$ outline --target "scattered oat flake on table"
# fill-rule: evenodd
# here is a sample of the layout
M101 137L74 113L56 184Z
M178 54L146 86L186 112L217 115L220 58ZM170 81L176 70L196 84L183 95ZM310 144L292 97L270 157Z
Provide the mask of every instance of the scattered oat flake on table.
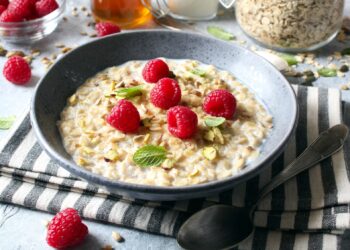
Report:
M47 228L50 222L49 220L42 220L42 224L46 227L44 228Z
M346 84L342 84L340 87L341 90L349 90L349 86Z
M117 241L118 242L123 242L126 240L117 232L113 231L112 234L113 239Z
M101 250L113 250L113 247L110 245L106 245L102 247Z

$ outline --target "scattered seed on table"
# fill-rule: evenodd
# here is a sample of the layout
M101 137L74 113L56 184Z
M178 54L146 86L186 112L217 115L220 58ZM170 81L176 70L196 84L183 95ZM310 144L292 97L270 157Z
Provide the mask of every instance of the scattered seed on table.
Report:
M73 50L69 47L65 47L61 49L61 52L64 54L70 51L71 50Z
M344 31L345 30L340 30L337 36L337 40L340 42L344 42L346 39L346 35Z
M66 46L63 44L55 44L55 47L58 48L64 48Z
M342 84L340 87L341 90L349 90L349 86L346 84Z
M0 46L0 56L2 56L3 57L4 55L5 57L8 51L7 50L2 47L4 46Z
M36 57L40 55L41 53L42 52L38 49L32 49L30 52L30 53L32 57Z
M346 65L342 65L339 69L339 71L344 73L349 71L349 67Z
M124 242L125 241L123 237L117 232L113 231L112 234L113 239L117 241L118 242Z
M16 50L14 51L8 51L6 55L7 59L8 58L12 56L16 56L14 55L19 56L23 57L27 55L22 51Z
M42 220L43 227L44 226L47 228L49 224L50 221L48 220Z
M57 59L57 55L56 54L52 54L51 57L52 60L56 60Z
M23 57L28 63L29 64L31 64L33 59L33 57L31 56L27 56Z
M105 245L104 248L103 246L101 250L113 250L113 247L110 245Z

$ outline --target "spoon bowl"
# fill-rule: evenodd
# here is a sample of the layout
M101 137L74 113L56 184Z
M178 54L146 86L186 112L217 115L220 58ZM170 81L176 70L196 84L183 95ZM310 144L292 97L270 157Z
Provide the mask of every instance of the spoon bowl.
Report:
M249 220L249 208L240 208L224 205L215 205L202 210L195 214L183 224L177 236L177 240L181 247L186 249L201 250L205 250L222 249L232 245L232 242L240 242L246 238L251 234L253 227Z
M231 206L219 205L215 205L204 209L191 216L181 227L178 234L177 239L180 246L186 249L197 250L207 250L225 249L236 246L249 236L253 230L253 214L260 201L276 188L298 174L314 166L321 161L327 158L342 148L345 140L348 135L348 127L342 124L338 124L320 134L318 138L306 148L304 152L298 156L299 157L286 167L261 189L254 203L250 204L246 207L239 208Z

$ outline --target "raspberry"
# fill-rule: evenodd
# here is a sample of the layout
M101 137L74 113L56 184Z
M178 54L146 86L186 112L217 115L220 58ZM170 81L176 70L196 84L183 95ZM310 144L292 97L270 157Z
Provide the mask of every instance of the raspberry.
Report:
M0 0L0 5L5 6L3 7L7 7L9 5L9 1L7 0Z
M74 208L68 208L56 214L50 222L48 226L47 236L46 239L48 244L53 247L60 249L75 245L83 241L83 240L88 233L88 229L86 225L82 223L81 219L78 213Z
M117 33L119 33L121 31L120 27L112 23L108 22L101 22L97 24L96 24L95 28L99 37L101 37L112 34Z
M23 21L23 18L22 17L18 15L19 14L13 11L9 11L11 10L7 9L1 14L0 18L0 22L19 22Z
M232 119L234 114L236 110L236 100L234 96L229 92L227 90L219 89L220 90L215 90L209 93L206 97L204 101L203 108L205 112L213 116L222 117L226 118L227 119Z
M6 6L0 5L0 15L8 8Z
M158 82L161 78L169 77L170 73L168 65L162 60L158 59L155 59L148 61L144 67L142 73L144 80L149 83L154 83Z
M174 79L168 78L162 78L162 79L158 81L158 82L151 91L150 94L150 99L153 104L154 105L159 108L164 109L168 109L171 107L178 105L181 99L181 90L178 83Z
M19 56L11 56L6 62L3 69L3 74L7 80L13 83L18 85L22 85L26 83L30 80L31 76L31 70L29 65L26 60Z
M10 2L8 6L8 11L15 13L18 17L19 16L22 20L30 16L34 9L34 1L32 0L14 0Z
M110 113L107 117L107 121L110 125L119 130L125 133L133 133L137 131L140 125L140 116L138 111L134 105L129 101L122 99L113 107Z
M167 112L167 116L168 128L169 132L176 137L183 139L189 138L194 135L197 130L198 120L196 113L191 110L190 108L182 106L177 106L170 108Z
M56 0L40 0L35 3L35 11L37 15L37 16L42 17L47 15L55 10L59 8L59 6Z

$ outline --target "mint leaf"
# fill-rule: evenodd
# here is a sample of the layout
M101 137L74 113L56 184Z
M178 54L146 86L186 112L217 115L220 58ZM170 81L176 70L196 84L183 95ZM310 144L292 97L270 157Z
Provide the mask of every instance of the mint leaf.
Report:
M289 66L296 65L298 64L298 62L295 56L290 54L280 53L279 52L279 56L287 62Z
M206 73L206 71L201 69L196 68L192 70L191 69L191 73L197 75L201 77L205 77Z
M322 68L318 70L319 75L325 77L333 77L337 76L337 71L336 69L328 68Z
M227 41L230 41L235 39L235 36L232 34L219 27L212 26L208 26L207 28L207 32L213 36L219 39Z
M205 121L206 126L211 127L216 127L221 125L227 120L223 117L206 117L204 123Z
M350 55L350 48L346 48L342 50L341 54L344 55Z
M117 97L125 99L128 99L133 97L142 95L142 87L140 86L137 86L133 87L120 89L115 92L116 96Z
M164 147L151 145L147 145L139 149L134 153L133 160L135 163L141 167L159 166L160 164L166 160L166 155L167 153Z
M16 118L15 116L10 116L8 117L0 118L0 129L2 130L6 130L10 128L13 124Z

